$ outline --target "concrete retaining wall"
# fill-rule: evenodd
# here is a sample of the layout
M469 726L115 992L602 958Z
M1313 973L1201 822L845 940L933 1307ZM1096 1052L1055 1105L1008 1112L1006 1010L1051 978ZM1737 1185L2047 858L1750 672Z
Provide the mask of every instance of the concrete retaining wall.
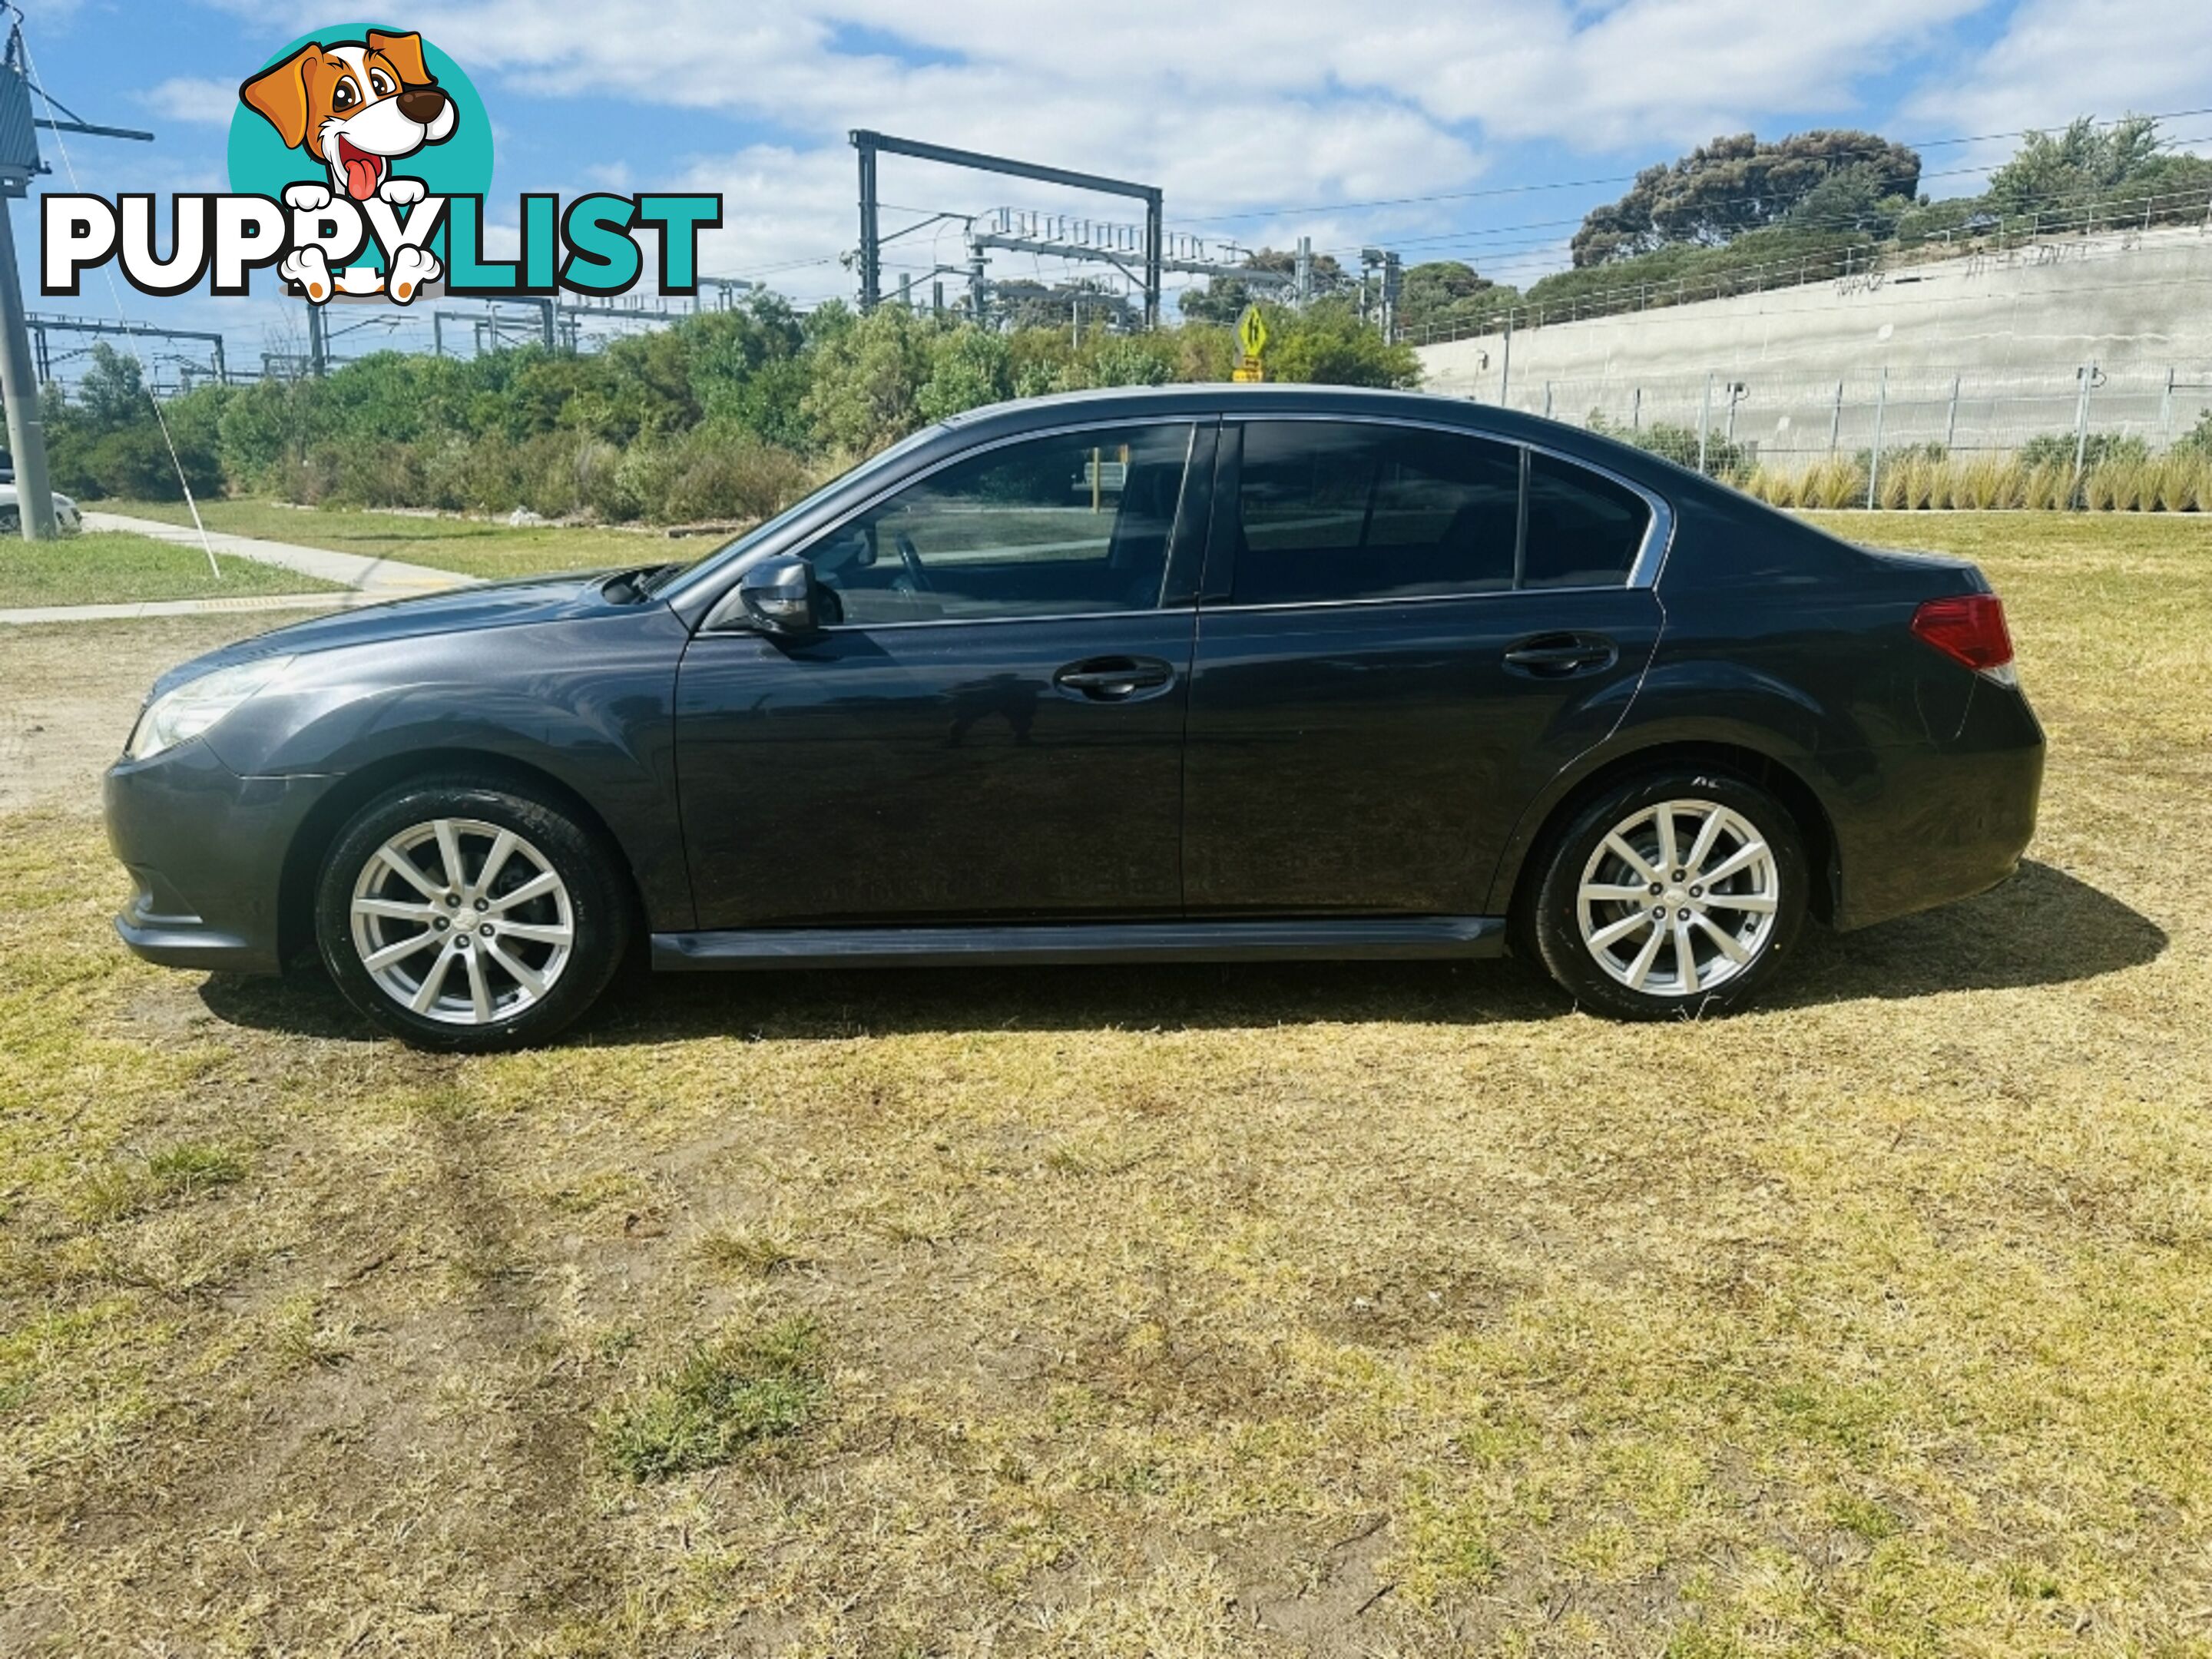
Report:
M1816 285L1517 331L1509 345L1501 333L1419 348L1428 389L1584 423L1594 412L1622 427L1662 420L1694 427L1708 408L1712 428L1762 453L1805 455L1869 447L1879 420L1885 447L1934 441L1960 450L2008 450L2035 434L2074 428L2083 365L2098 367L2088 392L2090 428L2136 433L2161 446L2212 406L2212 234L2201 228L2063 240Z

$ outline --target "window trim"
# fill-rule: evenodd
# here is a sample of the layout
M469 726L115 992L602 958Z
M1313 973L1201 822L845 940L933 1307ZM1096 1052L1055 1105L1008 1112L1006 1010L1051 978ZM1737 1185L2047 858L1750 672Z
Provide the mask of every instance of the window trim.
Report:
M1240 604L1201 597L1200 605L1210 615L1477 601L1540 595L1649 591L1656 587L1674 537L1675 518L1670 504L1652 489L1602 465L1551 446L1453 422L1370 414L1300 410L1224 416L1222 444L1225 452L1230 429L1236 428L1240 459L1244 428L1261 423L1295 422L1367 425L1435 432L1512 447L1521 451L1522 488L1513 587L1436 594L1373 596L1330 600L1291 600ZM1524 573L1528 492L1531 456L1536 454L1586 471L1638 495L1651 514L1644 536L1624 580L1618 582L1528 588L1518 585ZM1241 489L1221 492L1217 481L1215 532L1238 522L1230 514L1241 514ZM1206 594L1221 586L1213 571L1210 545ZM1234 562L1226 567L1226 580L1233 588Z
M951 467L1012 445L1098 431L1123 430L1133 426L1183 426L1187 431L1182 476L1162 570L1161 599L1175 566L1178 539L1184 532L1183 507L1191 493L1193 457L1199 430L1211 422L1218 426L1218 416L1195 412L1147 418L1085 421L1023 431L963 448L921 470L906 474L880 488L807 535L800 548L813 548L897 495ZM1193 606L1156 604L1136 609L980 617L951 617L879 623L842 623L824 625L822 633L876 632L894 629L1175 614ZM744 623L735 580L725 594L714 603L697 631L702 634L754 634L757 631ZM802 550L793 548L792 556L805 556Z

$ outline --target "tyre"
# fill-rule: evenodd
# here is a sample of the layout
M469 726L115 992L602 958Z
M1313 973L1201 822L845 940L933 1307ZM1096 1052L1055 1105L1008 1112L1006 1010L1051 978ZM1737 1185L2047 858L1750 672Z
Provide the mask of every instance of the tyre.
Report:
M1609 788L1583 808L1553 843L1522 921L1524 933L1549 974L1578 1004L1619 1019L1680 1018L1731 1011L1755 999L1785 966L1805 918L1809 880L1802 839L1791 814L1765 790L1729 773L1685 769L1640 776Z
M563 810L526 793L456 779L411 781L369 803L342 830L326 857L318 886L315 913L318 951L344 996L366 1016L416 1047L447 1052L490 1052L528 1046L552 1037L597 1000L624 956L631 925L628 897L612 854Z

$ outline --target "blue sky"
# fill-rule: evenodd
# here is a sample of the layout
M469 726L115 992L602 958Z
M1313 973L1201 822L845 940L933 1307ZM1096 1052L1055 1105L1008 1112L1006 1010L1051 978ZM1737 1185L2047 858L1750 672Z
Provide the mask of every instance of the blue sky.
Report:
M1163 184L1170 228L1285 246L1301 234L1352 258L1362 244L1402 245L1408 258L1456 257L1520 285L1561 265L1573 223L1619 184L1529 189L1622 175L1718 133L1859 125L1909 142L2014 131L2083 113L2184 110L2212 104L2212 21L2169 0L1404 0L1381 12L1332 3L1131 0L1072 15L1024 0L795 0L772 5L712 0L497 1L396 7L383 21L426 33L466 67L491 111L498 158L491 212L511 222L521 191L684 188L723 191L727 222L707 244L705 270L765 281L803 303L853 290L839 258L856 236L850 127L866 126ZM35 70L88 119L156 129L154 146L81 137L69 145L80 183L92 191L217 190L237 82L291 36L361 15L351 9L266 0L23 0ZM890 160L882 179L887 231L935 211L1026 205L1112 218L1122 204ZM301 313L264 271L250 301L120 296L131 318L226 331L236 361L298 344ZM1931 193L1968 191L2009 142L1927 148ZM897 243L893 266L959 261L957 229L936 227ZM34 308L113 316L118 304L97 276L76 301L32 301ZM1058 275L1027 256L1003 256L997 275ZM2212 133L2212 116L2170 125L2179 138ZM35 249L35 218L18 208L19 241ZM63 189L62 155L48 134L46 156ZM346 350L385 336L381 326L360 331ZM428 337L419 317L393 338Z

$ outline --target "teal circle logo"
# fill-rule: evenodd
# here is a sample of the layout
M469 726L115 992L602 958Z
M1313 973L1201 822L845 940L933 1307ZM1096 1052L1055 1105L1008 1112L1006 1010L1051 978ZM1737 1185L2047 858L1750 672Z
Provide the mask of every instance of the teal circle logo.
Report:
M489 191L494 164L490 126L482 99L453 58L416 33L376 24L334 24L293 40L242 82L228 136L228 167L232 191L281 198L288 185L314 183L359 202L381 193L394 179L416 180L430 196L483 195Z

